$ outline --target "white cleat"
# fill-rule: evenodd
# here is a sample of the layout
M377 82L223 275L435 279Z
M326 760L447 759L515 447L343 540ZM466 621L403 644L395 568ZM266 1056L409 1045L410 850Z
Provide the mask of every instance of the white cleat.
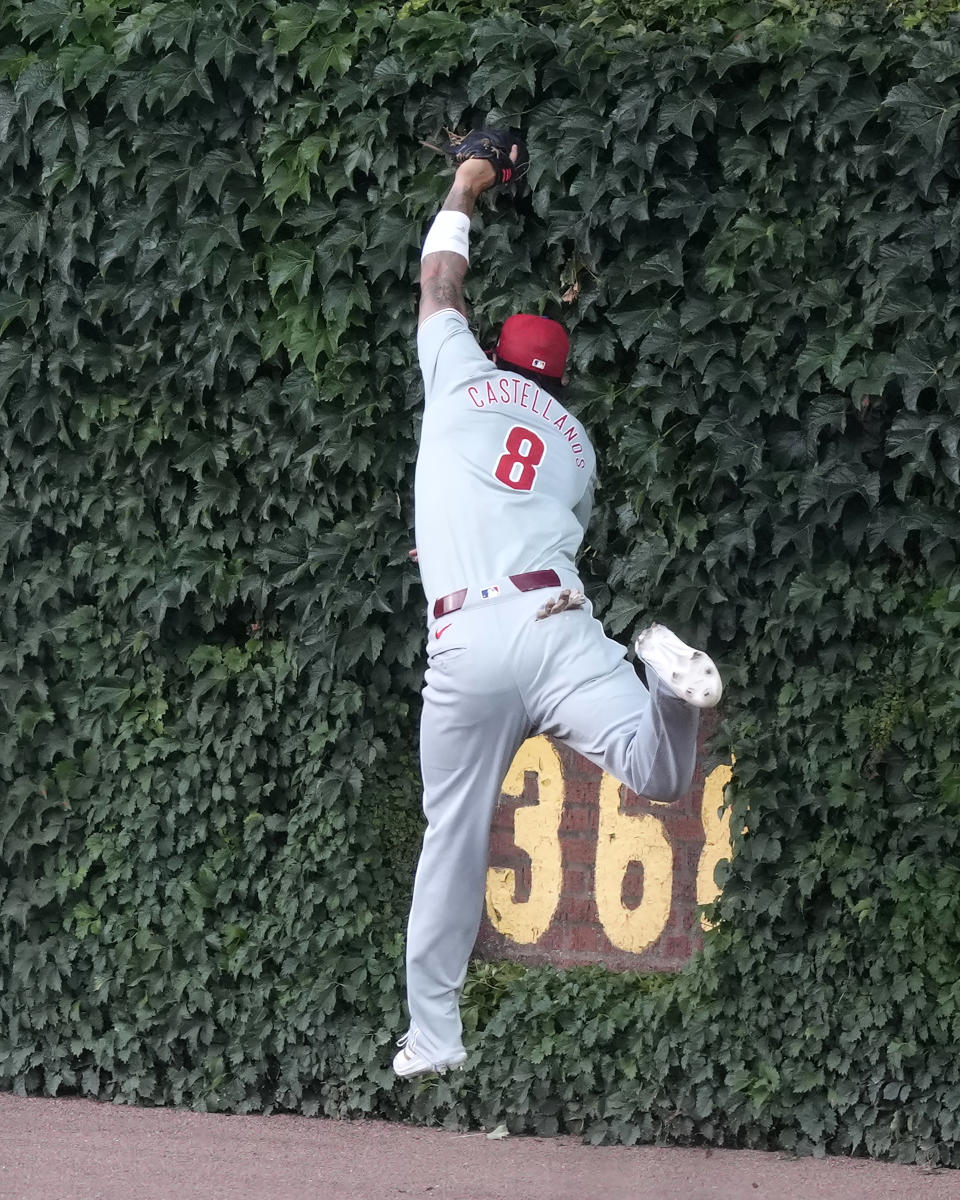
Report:
M652 667L663 682L681 699L697 708L710 708L718 704L723 690L722 681L717 667L706 653L689 647L663 625L653 624L641 632L634 643L637 656Z
M450 1059L435 1062L416 1049L417 1045L419 1030L414 1027L398 1040L400 1049L393 1059L393 1070L400 1078L411 1078L428 1073L443 1074L449 1069L462 1070L466 1057L465 1051Z

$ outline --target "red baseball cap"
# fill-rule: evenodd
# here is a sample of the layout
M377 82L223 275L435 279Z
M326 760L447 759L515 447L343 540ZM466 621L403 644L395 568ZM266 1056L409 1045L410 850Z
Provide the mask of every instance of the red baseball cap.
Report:
M525 370L533 370L552 378L560 379L564 373L569 347L569 339L567 333L559 323L550 319L530 314L517 314L511 316L504 322L495 352L497 357L508 363Z

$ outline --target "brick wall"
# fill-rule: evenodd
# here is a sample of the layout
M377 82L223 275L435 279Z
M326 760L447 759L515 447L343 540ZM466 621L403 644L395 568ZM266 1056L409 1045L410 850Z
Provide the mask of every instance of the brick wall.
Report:
M487 905L476 948L479 957L561 965L600 963L617 970L679 970L700 942L702 928L698 905L717 894L712 872L718 859L729 855L728 818L718 815L723 786L730 776L730 766L704 757L702 746L712 729L712 720L703 721L700 759L690 793L672 805L648 800L619 785L590 763L548 738L526 743L507 778L492 828ZM543 915L539 923L528 919L531 904Z

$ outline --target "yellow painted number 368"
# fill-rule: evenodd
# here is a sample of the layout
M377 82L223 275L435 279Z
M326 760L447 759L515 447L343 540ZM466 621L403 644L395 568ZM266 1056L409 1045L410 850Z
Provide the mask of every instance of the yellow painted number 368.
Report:
M668 923L673 893L674 854L664 824L654 812L634 815L621 812L621 785L606 773L601 780L599 796L599 823L595 869L595 899L599 920L609 941L619 949L639 954L658 939ZM562 862L559 828L566 794L559 753L544 736L525 741L512 763L502 786L505 794L518 797L523 793L525 772L536 772L539 785L539 803L515 810L514 842L531 859L531 886L527 900L515 901L515 871L491 866L487 881L487 912L494 927L514 942L534 945L548 929L561 898ZM720 813L724 788L733 775L731 765L717 766L706 779L700 807L705 839L697 869L697 904L709 904L718 894L713 875L718 862L731 856L729 813ZM643 865L643 896L635 909L623 905L622 886L625 873L633 861Z

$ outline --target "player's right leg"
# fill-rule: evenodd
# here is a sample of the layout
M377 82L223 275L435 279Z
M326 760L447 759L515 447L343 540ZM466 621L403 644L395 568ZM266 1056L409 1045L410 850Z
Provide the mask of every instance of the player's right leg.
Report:
M550 733L638 793L660 800L676 800L689 790L695 769L700 708L683 699L658 672L672 674L674 662L668 653L647 664L647 687L624 659L624 648L606 637L600 625L585 609L546 618L527 630L526 644L529 654L539 657L543 664L535 692L527 701L539 732Z

